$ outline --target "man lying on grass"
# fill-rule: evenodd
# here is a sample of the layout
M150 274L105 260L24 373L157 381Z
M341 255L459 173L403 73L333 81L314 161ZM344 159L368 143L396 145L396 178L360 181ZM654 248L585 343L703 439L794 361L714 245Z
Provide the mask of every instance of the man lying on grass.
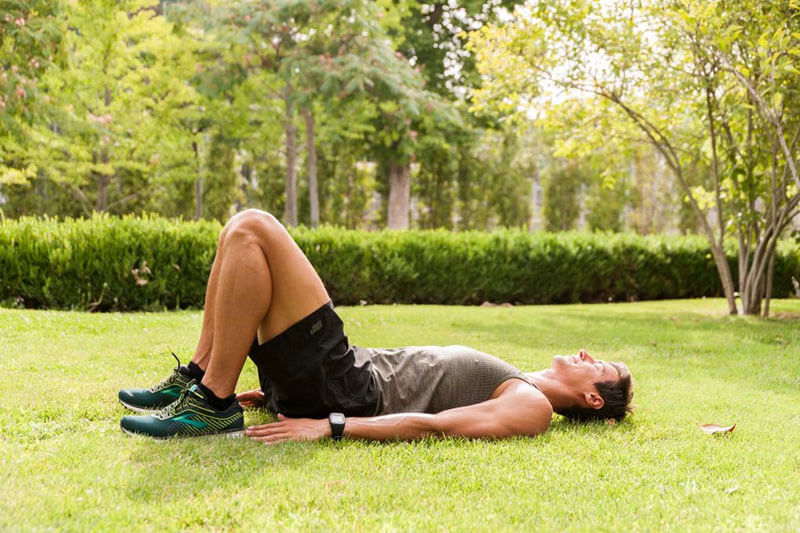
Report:
M526 374L495 357L463 346L365 349L350 345L320 277L286 230L272 215L252 209L234 216L222 230L207 287L201 335L189 366L180 365L162 382L149 389L128 389L118 392L124 406L139 412L154 410L151 414L121 418L122 431L156 437L244 434L265 443L343 437L376 440L413 439L429 436L460 436L476 438L500 438L522 435L533 436L548 430L553 411L577 419L623 419L632 396L631 377L626 365L595 360L583 350L573 356L556 356L550 369ZM261 389L234 395L236 383L248 354L257 366ZM277 413L279 421L244 429L242 408L262 405Z

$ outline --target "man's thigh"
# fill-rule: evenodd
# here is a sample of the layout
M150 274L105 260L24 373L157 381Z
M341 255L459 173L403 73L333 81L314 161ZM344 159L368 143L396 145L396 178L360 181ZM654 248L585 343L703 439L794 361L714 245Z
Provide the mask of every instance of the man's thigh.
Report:
M260 324L258 332L259 340L262 343L274 337L318 309L330 300L328 293L313 266L282 224L274 217L266 212L255 210L249 210L241 214L240 220L232 220L234 230L240 223L245 230L255 234L267 260L271 282L271 299L267 314Z

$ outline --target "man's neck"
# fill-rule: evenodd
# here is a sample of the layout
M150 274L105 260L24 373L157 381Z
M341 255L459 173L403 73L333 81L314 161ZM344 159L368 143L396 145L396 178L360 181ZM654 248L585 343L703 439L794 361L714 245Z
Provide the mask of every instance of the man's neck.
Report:
M575 404L575 398L566 390L561 382L553 379L551 369L546 369L541 371L526 373L526 377L544 394L555 412L572 406Z

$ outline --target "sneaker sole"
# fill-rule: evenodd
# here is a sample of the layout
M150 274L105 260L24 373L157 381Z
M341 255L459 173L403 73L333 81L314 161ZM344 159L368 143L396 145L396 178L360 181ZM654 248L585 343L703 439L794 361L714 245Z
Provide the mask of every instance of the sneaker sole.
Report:
M244 435L244 429L240 430L233 430L215 433L210 433L202 435L176 435L165 437L153 436L142 433L133 432L121 427L121 430L126 434L138 437L145 437L151 439L162 440L167 440L173 438L194 438L211 437L234 438L242 438Z

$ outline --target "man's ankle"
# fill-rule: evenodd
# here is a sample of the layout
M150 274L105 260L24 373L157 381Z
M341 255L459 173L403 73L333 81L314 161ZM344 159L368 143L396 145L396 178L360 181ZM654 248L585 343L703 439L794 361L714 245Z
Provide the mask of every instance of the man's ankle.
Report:
M194 361L190 361L187 366L181 367L181 372L193 379L199 382L205 376L205 371L198 365Z
M235 394L231 394L230 396L223 398L218 397L213 391L201 382L199 382L198 387L203 394L210 405L215 409L219 411L222 411L228 408L235 400Z

